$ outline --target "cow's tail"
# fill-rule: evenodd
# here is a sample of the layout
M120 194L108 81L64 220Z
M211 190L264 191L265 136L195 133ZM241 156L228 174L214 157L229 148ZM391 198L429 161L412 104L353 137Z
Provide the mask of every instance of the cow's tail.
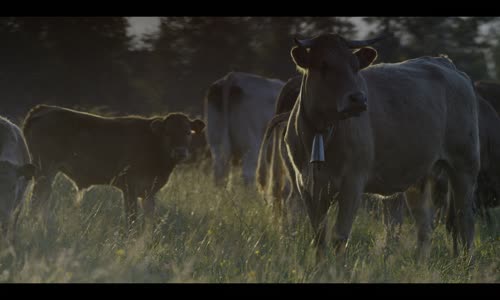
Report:
M272 145L272 148L269 147L269 141L271 136L276 132L273 144L277 143L280 137L276 135L280 134L275 130L278 125L287 121L291 113L289 112L277 115L270 120L260 146L258 162L256 170L256 184L258 190L263 196L266 192L268 180L269 162L275 162L279 161L271 157L278 154L277 147L277 145ZM268 154L269 149L274 150L273 152Z
M287 122L291 114L291 112L286 112L277 115L272 118L269 122L264 135L263 142L269 139L269 138L273 132L276 126L284 122Z

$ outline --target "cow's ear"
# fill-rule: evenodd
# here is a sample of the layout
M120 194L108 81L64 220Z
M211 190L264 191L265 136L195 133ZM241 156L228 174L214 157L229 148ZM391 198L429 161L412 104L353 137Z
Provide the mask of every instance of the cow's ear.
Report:
M304 47L302 47L296 46L292 48L291 53L292 58L296 65L297 65L302 68L308 68L309 66L309 54L306 48Z
M354 53L356 56L358 60L360 68L360 70L365 68L372 64L375 60L377 57L377 52L374 48L368 47L364 47Z
M205 123L202 120L198 119L194 119L196 120L192 120L190 124L191 125L191 129L196 133L200 133L205 127Z
M163 119L159 118L158 118L151 121L150 126L153 133L157 135L162 135L164 132L164 126Z
M17 172L16 171L18 177L24 177L27 179L34 176L36 171L36 167L33 164L29 163L22 166L18 167Z

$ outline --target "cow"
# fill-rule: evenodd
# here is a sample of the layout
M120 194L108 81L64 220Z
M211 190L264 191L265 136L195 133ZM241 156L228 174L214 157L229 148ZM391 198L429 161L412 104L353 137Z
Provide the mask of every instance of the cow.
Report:
M267 123L273 116L275 102L280 90L284 84L281 80L265 78L257 75L240 72L231 72L214 82L207 90L205 100L205 119L207 123L206 136L212 155L215 184L220 186L227 176L229 168L229 161L237 162L241 160L243 181L247 186L254 183L259 148Z
M477 186L474 205L475 210L480 216L485 218L488 223L491 224L491 218L489 214L488 209L500 206L500 136L497 131L500 127L500 119L491 102L486 100L482 96L477 95L478 105L479 121L480 155L481 159L480 170L477 179ZM433 204L438 216L436 221L439 221L445 217L448 230L453 232L455 220L453 210L449 210L450 198L448 187L448 178L444 172L439 175L439 179L434 187L433 194ZM440 212L446 211L448 209L448 214Z
M483 80L479 80L474 83L477 91L482 97L490 103L496 112L500 114L500 82L495 81Z
M500 82L496 81L491 81L482 80L474 82L481 102L480 111L480 129L481 145L485 145L486 148L481 150L481 155L487 155L487 158L481 162L481 171L478 179L477 202L477 207L481 216L486 217L487 222L492 223L488 212L488 208L496 207L500 206L500 170L496 170L496 166L500 163L500 141L497 132L500 127L498 120L500 113Z
M35 171L35 167L31 162L31 158L29 150L24 137L19 127L4 117L0 117L0 223L2 234L11 243L15 243L15 235L19 213L24 203L28 201L29 195L28 187L33 177Z
M278 219L283 219L282 224L288 223L291 228L295 227L298 218L305 212L305 208L295 188L295 175L291 166L284 144L284 134L290 111L292 110L299 95L302 81L302 76L296 76L289 79L283 87L276 102L275 111L275 115L269 123L261 145L256 173L256 179L257 189L265 200L273 204L274 212ZM399 193L390 197L370 196L362 198L368 201L367 206L374 204L374 200L382 200L383 220L386 227L387 235L388 239L397 239L400 227L403 223L404 211L406 204L406 199L405 194ZM285 164L289 165L288 169Z
M205 126L204 122L198 119L192 120L182 113L171 113L165 116L148 118L137 116L106 117L61 107L45 105L38 105L30 110L24 121L23 131L38 171L32 197L41 204L45 203L51 192L51 183L58 172L62 172L71 178L81 190L93 185L105 184L115 186L123 191L125 212L129 230L137 218L137 198L141 196L146 219L153 218L155 205L154 196L158 190L164 186L177 163L181 162L189 157L189 147L193 134L201 132Z
M480 136L482 149L481 150L481 157L486 156L481 162L481 170L478 179L477 202L477 208L481 214L481 216L485 216L488 222L491 222L487 209L490 208L500 206L500 170L496 169L500 162L500 136L496 133L500 127L500 123L498 118L500 115L500 83L497 81L491 81L481 80L475 82L476 90L480 96L477 97L480 104Z
M454 198L452 205L456 218L456 229L466 252L472 253L474 226L472 200L480 164L480 158L477 101L472 81L446 57L421 57L394 64L373 64L378 52L370 46L384 37L361 41L347 40L337 34L322 34L311 39L295 40L296 45L291 50L291 55L296 65L303 73L301 90L288 121L285 136L285 142L296 180L296 187L306 205L310 221L313 228L318 261L323 261L326 245L327 211L334 197L338 204L337 218L331 235L337 259L343 259L355 215L363 193L386 195L404 192L414 186L424 186L428 191L434 174L442 168L448 173ZM417 241L419 257L427 258L430 245L430 228L423 226L418 229ZM420 197L412 209L418 211L415 217L428 214L428 197Z
M209 150L208 144L206 140L206 136L204 131L201 133L197 133L193 134L189 149L190 155L188 159L187 159L182 163L187 164L197 164L201 161L207 160L207 161L211 159L210 148Z

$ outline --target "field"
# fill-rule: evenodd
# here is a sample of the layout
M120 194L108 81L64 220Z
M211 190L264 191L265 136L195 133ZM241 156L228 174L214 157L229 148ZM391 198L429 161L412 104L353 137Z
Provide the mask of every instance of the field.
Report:
M364 210L359 210L348 249L346 272L338 273L333 254L329 250L328 262L320 268L314 264L314 250L311 244L312 231L306 217L300 221L295 234L284 234L273 219L272 210L253 189L245 188L235 177L226 189L215 188L209 175L199 170L201 164L178 166L167 184L157 196L156 226L152 235L124 235L122 196L118 190L108 186L98 186L78 195L71 181L60 174L54 181L54 189L45 219L27 206L23 209L18 230L18 242L15 249L0 246L0 282L158 282L162 283L195 282L222 283L239 282L250 283L369 282L432 282L447 283L500 282L500 210L492 211L496 222L489 228L481 219L476 222L475 250L476 258L475 264L469 268L465 259L451 257L451 240L442 224L434 231L430 258L427 264L418 264L414 258L416 235L412 218L406 218L400 241L386 246L384 228L382 220ZM329 215L332 221L335 215L333 206Z

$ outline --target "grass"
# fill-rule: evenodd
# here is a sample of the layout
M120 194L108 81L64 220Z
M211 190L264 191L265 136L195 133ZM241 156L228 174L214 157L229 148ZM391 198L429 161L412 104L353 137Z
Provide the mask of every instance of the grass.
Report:
M198 282L221 283L239 282L292 283L321 282L441 282L449 283L500 282L500 227L498 222L489 228L480 219L476 223L475 251L476 261L472 268L468 268L465 259L451 257L451 239L447 234L443 225L438 226L433 235L431 256L427 264L418 264L414 258L416 239L415 226L410 218L405 219L400 242L386 245L384 227L381 220L361 209L356 219L348 249L345 272L339 272L330 247L327 263L321 266L314 265L314 249L311 244L312 232L307 218L301 218L294 235L282 233L273 218L272 210L253 189L244 187L236 178L226 189L215 188L210 176L198 170L200 166L184 165L176 168L168 183L157 196L156 226L152 235L125 235L121 191L109 186L96 186L83 193L78 193L71 181L61 174L55 180L47 217L43 218L27 206L22 211L18 231L18 242L15 249L0 245L0 282ZM495 210L492 216L500 221L500 210ZM334 220L334 208L329 214L331 225Z

